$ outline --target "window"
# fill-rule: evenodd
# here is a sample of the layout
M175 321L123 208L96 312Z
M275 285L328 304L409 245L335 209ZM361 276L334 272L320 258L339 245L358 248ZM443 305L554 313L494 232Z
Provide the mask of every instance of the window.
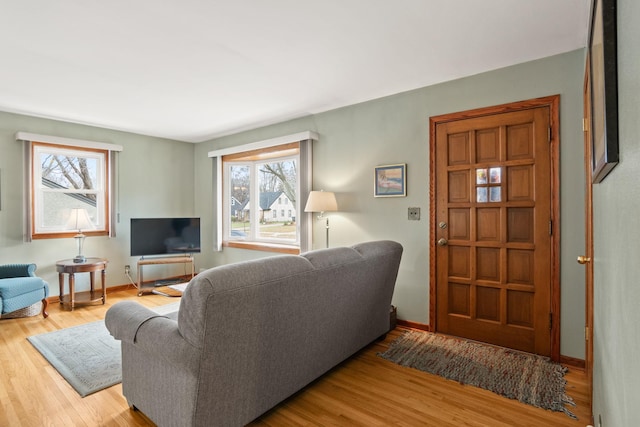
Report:
M115 182L112 172L116 159L116 152L122 151L123 147L115 144L17 132L15 139L24 143L26 165L25 172L25 200L24 235L26 240L71 237L80 231L87 236L116 235L112 222L115 208L113 190Z
M108 234L107 209L108 204L107 177L109 155L107 150L82 149L41 143L32 143L32 160L33 188L31 200L33 216L32 231L32 239L45 238L65 237L72 233L78 233L77 223L72 217L72 209L85 209L91 224L85 224L86 229L82 231L86 234Z
M266 149L244 152L223 156L223 181L226 185L223 190L223 206L229 206L227 219L223 223L224 240L228 242L239 241L249 241L270 244L299 245L299 229L295 223L284 220L284 210L276 208L287 199L292 200L296 210L300 208L295 201L299 199L298 172L299 158L299 143L292 143ZM243 216L234 215L230 202L235 199L245 206Z
M312 185L312 143L318 140L318 135L310 130L295 134L212 151L207 154L213 161L213 204L215 222L213 232L214 250L220 251L227 247L288 253L296 253L311 250L312 230L312 214L302 212ZM285 220L277 216L283 208L290 208L293 215ZM234 208L230 202L235 199L239 205Z

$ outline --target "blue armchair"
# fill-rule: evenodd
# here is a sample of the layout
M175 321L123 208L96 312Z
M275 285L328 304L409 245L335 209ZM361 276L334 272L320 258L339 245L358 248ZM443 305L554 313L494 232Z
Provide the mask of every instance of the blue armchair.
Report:
M14 264L0 265L0 317L8 317L6 315L31 306L42 300L42 314L44 318L48 317L47 309L48 303L49 287L48 283L41 278L35 275L36 265L32 263L30 264Z

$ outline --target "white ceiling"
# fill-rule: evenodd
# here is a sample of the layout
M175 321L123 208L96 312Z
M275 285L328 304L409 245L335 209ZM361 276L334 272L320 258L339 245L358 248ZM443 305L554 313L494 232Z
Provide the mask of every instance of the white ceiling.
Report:
M235 132L324 111L584 47L587 43L590 0L172 0L0 0L0 110L192 142L198 142Z

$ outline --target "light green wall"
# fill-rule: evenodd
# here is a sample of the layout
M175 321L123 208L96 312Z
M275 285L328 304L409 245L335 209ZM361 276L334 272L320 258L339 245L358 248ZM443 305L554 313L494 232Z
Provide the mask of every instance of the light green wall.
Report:
M52 295L58 295L54 261L75 255L73 239L57 239L22 243L22 146L13 136L18 131L116 143L125 146L119 157L119 196L117 201L120 215L116 238L87 238L84 253L107 257L110 261L107 278L109 286L128 283L122 272L124 264L130 264L135 272L136 259L129 256L129 221L130 217L194 215L202 217L203 253L196 256L196 269L273 254L229 248L220 253L213 252L212 164L206 152L216 149L311 130L321 135L314 149L314 188L336 191L341 212L331 213L331 246L346 245L373 239L392 239L401 242L405 249L394 299L399 318L427 324L429 317L429 211L429 117L436 115L556 94L561 94L561 279L562 295L561 354L577 358L584 358L584 271L575 262L575 256L584 252L583 231L583 156L581 123L584 52L580 50L392 96L197 144L192 144L0 112L0 168L2 176L2 209L0 213L0 262L37 262L39 272L52 286ZM408 196L404 198L373 198L373 166L391 163L407 163ZM180 266L146 267L144 276L151 278L181 273ZM316 248L325 245L323 224L315 223L314 230ZM407 207L421 207L422 221L407 221ZM86 280L80 279L80 289L88 287Z
M602 183L593 186L594 214L594 388L593 409L596 427L600 415L603 427L616 426L640 426L640 365L637 358L640 353L640 308L640 221L637 216L640 211L640 81L640 58L638 47L640 36L640 3L635 0L618 0L618 75L620 163Z
M425 324L429 323L429 117L437 115L557 94L561 94L561 278L562 296L561 353L568 357L584 358L584 271L575 261L576 256L584 252L584 176L582 120L582 83L585 57L583 49L565 54L527 63L286 122L201 143L196 146L196 210L212 223L211 176L211 160L207 158L207 151L310 130L320 133L320 140L314 145L314 188L337 192L339 212L331 213L331 246L350 245L361 241L377 239L394 239L405 247L393 302L397 306L399 318ZM378 164L407 163L408 193L407 198L373 198L373 168ZM226 248L220 253L212 253L211 262L216 265L270 254ZM324 246L324 225L316 223L314 230L314 247ZM421 221L407 221L407 207L421 207Z
M38 266L37 274L49 282L52 295L58 295L58 278L55 269L55 261L75 256L77 249L72 238L39 240L28 243L23 242L23 143L15 141L16 131L120 144L125 148L118 155L118 171L119 183L117 203L120 221L116 225L116 238L90 237L85 240L84 255L105 257L110 261L107 270L107 286L121 285L129 282L123 272L125 263L131 265L134 279L137 257L129 257L129 221L131 217L147 217L194 215L194 148L193 144L56 121L0 112L0 171L1 175L0 246L0 264L7 263L35 262ZM145 267L145 279L183 273L181 267L176 265L167 267L155 266ZM88 274L79 274L77 278L77 290L88 290Z

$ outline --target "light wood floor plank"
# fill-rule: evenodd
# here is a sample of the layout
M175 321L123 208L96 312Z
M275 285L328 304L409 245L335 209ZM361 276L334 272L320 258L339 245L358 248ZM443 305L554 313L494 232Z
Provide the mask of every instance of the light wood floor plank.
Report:
M439 377L396 365L377 356L378 352L384 351L390 342L403 332L399 328L389 334L385 340L371 345L249 425L263 427L300 426L473 426L585 426L589 421L589 399L585 373L572 369L568 374L568 393L579 406L570 409L579 417L579 421L572 420L566 415L532 407L474 387L466 386ZM106 304L76 308L73 312L62 310L57 303L50 304L48 320L40 316L18 319L0 319L0 426L24 427L91 426L123 427L154 426L143 414L129 409L120 384L83 398L59 375L26 339L30 336L103 319L108 307L121 300L133 300L150 307L173 303L179 299L153 295L137 297L135 289L110 293Z

